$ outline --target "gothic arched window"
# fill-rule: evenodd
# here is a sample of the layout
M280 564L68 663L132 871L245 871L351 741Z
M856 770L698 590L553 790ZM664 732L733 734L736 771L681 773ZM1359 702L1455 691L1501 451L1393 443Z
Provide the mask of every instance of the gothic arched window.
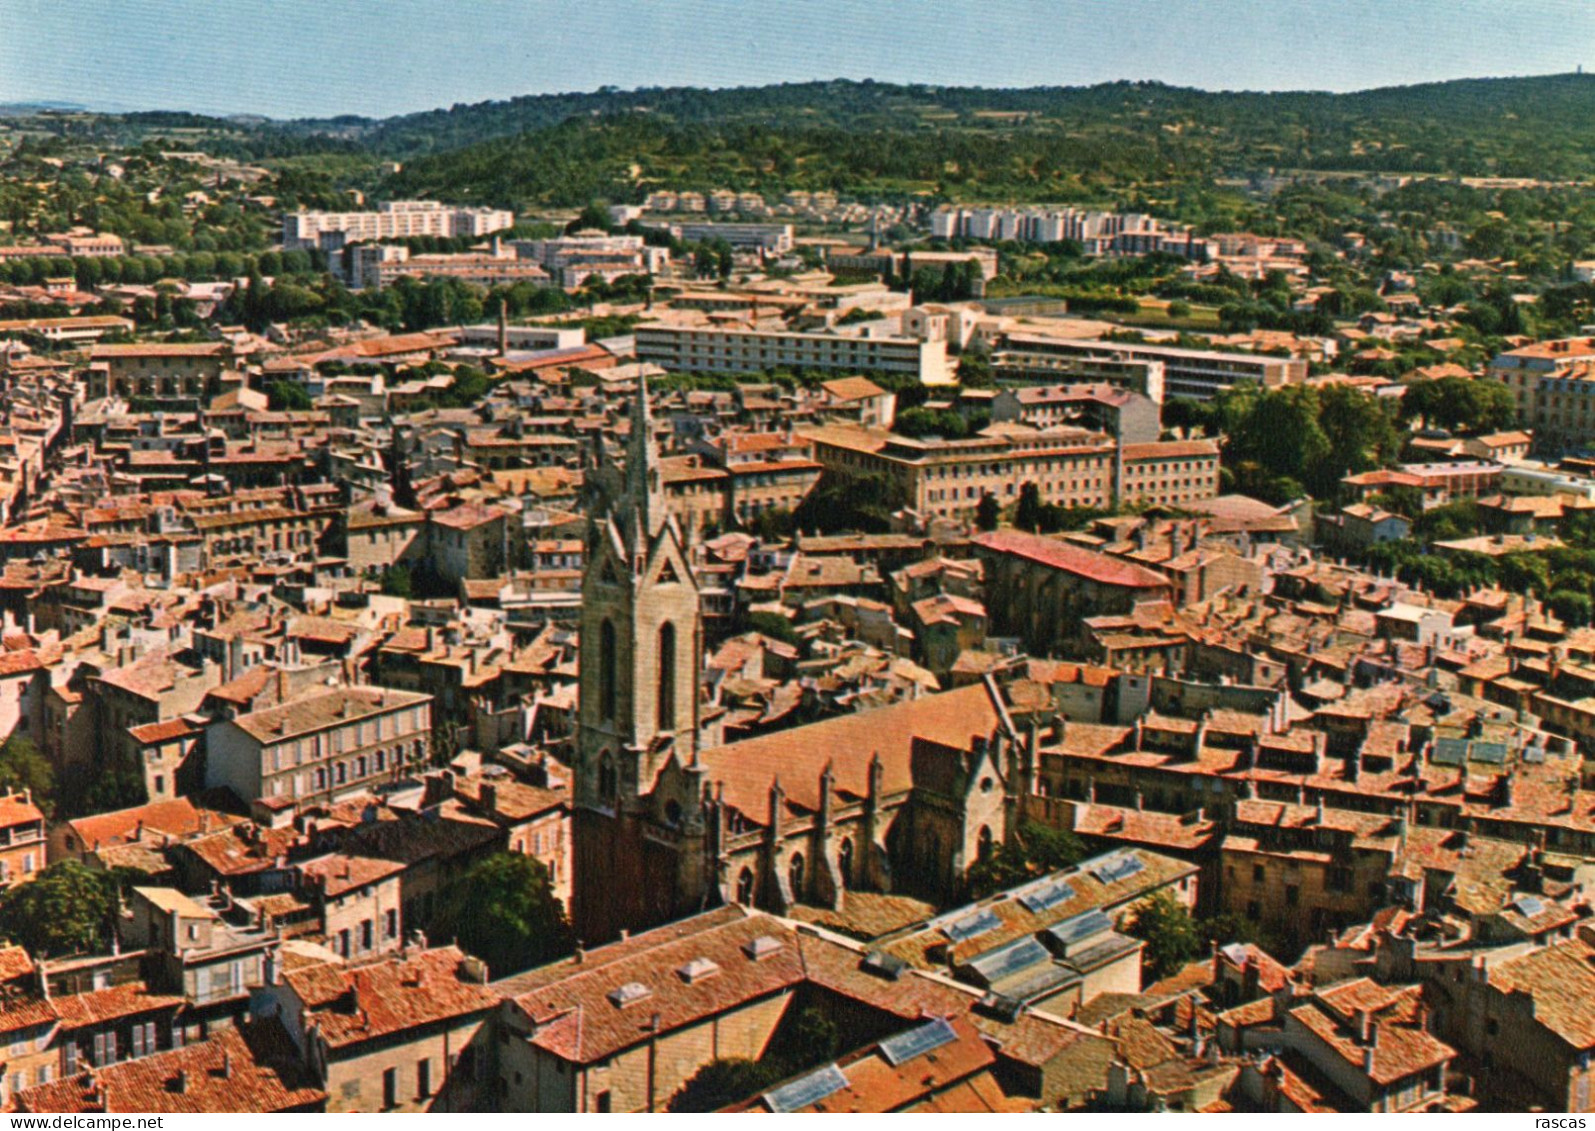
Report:
M989 826L982 826L977 836L977 858L982 861L988 860L992 856L993 844L993 835Z
M845 838L841 843L838 852L838 869L843 886L850 888L854 885L853 873L854 855L853 841Z
M658 665L657 698L657 728L662 731L675 730L676 709L676 631L673 623L667 621L659 629L656 661Z
M737 878L735 901L740 904L747 906L751 906L753 902L754 886L755 879L754 874L750 868L744 867Z
M788 875L789 885L794 899L801 899L804 890L805 862L802 853L794 853L789 862L788 869Z
M617 680L616 633L612 623L606 618L600 625L599 654L599 696L601 718L612 721L616 714Z
M612 757L608 751L604 751L600 756L598 770L598 787L601 800L612 803L618 791L618 778Z

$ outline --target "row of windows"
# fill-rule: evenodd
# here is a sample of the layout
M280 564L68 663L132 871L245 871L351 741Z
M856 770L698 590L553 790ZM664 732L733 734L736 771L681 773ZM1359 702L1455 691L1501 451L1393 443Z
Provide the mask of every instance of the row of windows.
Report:
M392 752L379 748L369 757L363 754L351 760L341 760L329 766L318 766L308 774L302 773L295 775L291 781L285 776L274 778L269 784L269 795L274 796L288 796L291 787L293 796L303 796L310 792L318 793L387 772L390 767L396 770L403 765L407 749L402 743L393 747ZM425 760L426 750L424 741L418 738L407 748L411 762L418 763Z

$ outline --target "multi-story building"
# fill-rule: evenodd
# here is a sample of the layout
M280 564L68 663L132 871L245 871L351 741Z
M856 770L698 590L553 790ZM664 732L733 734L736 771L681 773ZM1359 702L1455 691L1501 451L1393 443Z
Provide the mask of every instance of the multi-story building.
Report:
M927 515L964 518L974 513L982 497L990 494L1006 506L1016 501L1022 483L1035 482L1043 502L1060 506L1111 506L1114 497L1116 447L1110 437L1075 427L1043 431L1014 427L960 440L913 439L886 432L836 425L804 430L804 435L813 442L816 460L841 473L885 475L894 487L894 503Z
M423 236L476 238L513 227L515 220L513 212L498 209L458 207L431 201L395 201L382 204L374 211L336 213L316 211L288 212L283 215L282 242L286 250L326 246L329 235L337 246L348 243Z
M1487 368L1488 377L1503 382L1513 394L1519 423L1539 429L1541 420L1547 418L1542 412L1539 398L1542 382L1552 378L1561 379L1557 390L1560 397L1555 412L1549 418L1558 428L1573 425L1583 410L1563 401L1573 395L1573 387L1565 379L1585 373L1595 359L1595 336L1541 341L1503 352L1492 359Z
M362 965L326 963L286 970L262 989L252 1010L258 1018L279 1017L306 1066L326 1091L328 1111L424 1112L474 1110L480 1084L489 1079L492 1050L482 1047L477 1034L499 1003L499 996L487 986L486 965L451 946L409 952Z
M1014 504L1024 483L1035 483L1042 503L1066 507L1109 507L1132 501L1177 505L1218 496L1218 448L1212 441L1169 441L1119 445L1108 435L1079 428L1033 429L1021 426L994 428L979 436L957 440L913 439L889 433L836 425L804 430L820 463L841 473L881 473L893 483L895 505L911 507L923 515L967 518L974 514L983 496L991 495L1003 506Z
M734 248L747 248L773 254L784 254L793 248L793 227L789 224L770 224L704 222L663 225L664 229L677 239L689 243L708 242L723 240Z
M790 433L730 432L703 443L700 451L726 471L726 515L739 524L747 524L766 511L776 509L795 510L817 483L823 467L814 459L814 445L808 440Z
M33 802L29 790L0 797L0 888L28 880L45 867L47 853L43 814Z
M1014 421L1040 429L1068 426L1083 427L1113 435L1122 443L1141 444L1156 441L1160 434L1160 413L1157 403L1148 397L1110 384L1081 384L1011 388L1000 390L991 401L991 418L994 423Z
M1119 449L1120 472L1116 495L1119 504L1142 503L1177 507L1188 503L1216 498L1219 493L1219 450L1216 442L1208 440L1188 440L1122 444Z
M241 799L277 798L331 800L365 790L426 763L431 743L431 697L423 694L370 687L344 687L314 692L289 702L216 721L207 729L207 785L228 787Z
M838 332L799 332L657 322L638 326L635 331L637 358L679 373L753 373L779 368L846 373L886 373L907 375L926 385L951 384L954 380L944 341L919 341L909 337L869 337Z
M540 265L507 256L476 253L412 255L405 246L367 244L346 249L345 273L352 289L384 288L402 277L422 279L447 278L484 288L527 282L540 286L553 286L554 279Z
M195 343L149 343L95 346L90 353L89 397L119 396L123 398L196 403L217 393L221 377L235 361L234 348L230 342L199 342Z
M1114 359L1163 363L1163 395L1204 400L1212 398L1224 389L1247 381L1266 388L1304 382L1308 374L1308 363L1304 359L1275 357L1267 355L1190 349L1180 347L1088 339L1059 338L1030 333L1007 333L999 335L993 345L994 354L1000 354L1006 365L1035 369L1064 358Z
M973 539L976 551L985 566L987 607L992 629L996 634L1018 636L1034 654L1046 655L1077 644L1083 617L1130 613L1139 602L1169 599L1174 589L1168 577L1131 562L1105 555L1058 539L1010 531L981 533Z

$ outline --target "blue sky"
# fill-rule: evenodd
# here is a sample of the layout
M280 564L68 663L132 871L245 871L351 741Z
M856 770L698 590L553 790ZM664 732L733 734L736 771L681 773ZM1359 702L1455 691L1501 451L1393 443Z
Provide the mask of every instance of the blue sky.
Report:
M377 116L539 92L664 85L731 86L838 77L988 86L1066 85L1143 78L1211 89L1356 89L1450 78L1560 72L1595 59L1595 3L1590 0L807 0L94 0L0 0L0 101L51 100L115 109L168 108L292 117L353 113Z

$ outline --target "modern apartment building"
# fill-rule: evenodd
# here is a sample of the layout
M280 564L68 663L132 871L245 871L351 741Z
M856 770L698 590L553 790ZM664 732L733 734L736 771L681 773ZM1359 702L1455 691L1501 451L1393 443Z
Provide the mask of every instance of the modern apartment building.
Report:
M656 225L678 239L690 243L723 240L734 248L755 249L774 254L782 254L793 249L793 229L791 224L768 224L701 222L661 225Z
M799 332L657 322L636 327L635 333L637 359L678 372L698 373L707 372L748 373L780 368L795 370L809 369L848 374L891 372L910 375L925 385L953 384L953 371L943 341L921 341L904 337L865 337L832 332Z
M1049 337L1037 334L1008 333L1000 335L994 347L1009 365L1041 367L1055 360L1089 358L1115 358L1140 362L1160 362L1163 366L1163 389L1165 398L1211 399L1224 389L1247 381L1268 388L1303 382L1308 374L1308 363L1302 359L1253 354L1200 350L1143 343Z
M1187 228L1166 228L1162 222L1150 215L1073 209L972 207L941 209L931 215L931 233L933 237L1045 243L1072 240L1083 244L1088 255L1141 255L1157 252L1205 262L1217 252L1215 241L1197 237Z
M288 212L283 215L282 241L285 250L319 247L330 241L337 246L347 243L424 236L476 238L512 227L515 221L513 212L499 209L457 207L433 201L394 201L381 204L377 210L340 213L313 211Z

